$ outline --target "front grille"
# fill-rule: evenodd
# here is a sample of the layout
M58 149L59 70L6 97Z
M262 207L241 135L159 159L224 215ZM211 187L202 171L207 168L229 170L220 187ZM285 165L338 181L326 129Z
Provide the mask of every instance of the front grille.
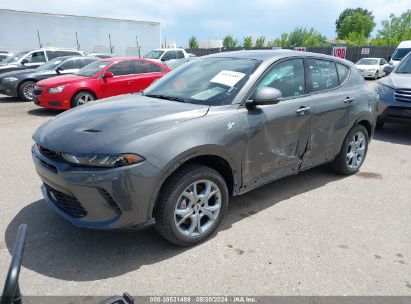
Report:
M41 154L47 158L56 161L60 161L58 162L64 161L64 160L61 155L62 154L48 149L40 145L38 145L39 150Z
M60 209L71 216L77 218L81 218L87 216L87 211L83 207L79 201L73 196L61 192L46 184L44 184L47 190L48 195L55 205Z
M37 96L41 95L43 91L43 87L39 86L35 86L33 93L33 95Z
M411 89L397 89L394 95L397 101L404 102L411 102Z
M122 214L121 213L121 210L117 203L115 201L112 197L105 189L101 188L99 188L99 191L100 193L111 207L116 213L118 215Z

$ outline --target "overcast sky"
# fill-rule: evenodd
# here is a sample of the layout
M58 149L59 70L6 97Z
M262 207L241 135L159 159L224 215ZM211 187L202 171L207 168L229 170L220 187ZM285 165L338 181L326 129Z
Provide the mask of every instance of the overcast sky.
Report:
M69 0L3 0L0 4L0 8L40 12L81 15L101 17L122 18L137 20L160 21L162 29L162 39L176 40L178 45L186 45L189 37L194 34L199 39L221 39L227 34L232 34L242 41L243 36L250 35L255 37L263 35L270 39L274 39L284 32L288 32L297 27L313 27L329 38L335 38L335 21L342 10L349 7L354 8L360 6L373 11L378 28L382 20L387 18L392 13L399 14L410 8L410 0L333 0L219 0Z

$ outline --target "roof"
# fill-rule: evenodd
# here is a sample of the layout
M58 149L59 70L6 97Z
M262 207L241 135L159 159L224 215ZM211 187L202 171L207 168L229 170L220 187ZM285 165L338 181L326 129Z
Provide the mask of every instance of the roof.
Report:
M10 13L20 13L24 14L41 15L46 16L65 17L69 17L84 18L91 19L106 20L119 21L123 21L141 23L145 23L155 25L160 25L160 22L156 21L143 21L126 19L112 18L97 17L89 16L74 15L62 14L42 13L38 12L24 11L5 9L0 9L0 14L1 12Z
M209 55L203 57L230 57L260 60L265 61L271 61L279 59L286 57L299 57L303 56L303 57L307 56L320 58L343 62L347 64L347 60L332 56L319 53L307 52L296 51L287 49L278 49L274 50L242 50L238 51L222 52Z

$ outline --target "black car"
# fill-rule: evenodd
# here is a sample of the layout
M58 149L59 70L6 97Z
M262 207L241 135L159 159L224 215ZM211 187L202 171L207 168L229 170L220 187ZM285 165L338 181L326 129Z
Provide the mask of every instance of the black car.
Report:
M48 78L63 74L73 74L83 67L97 60L98 58L82 56L62 56L54 59L42 65L36 69L31 69L8 72L0 75L0 94L2 94L14 97L18 97L25 101L29 101L33 100L32 93L34 89L36 82Z

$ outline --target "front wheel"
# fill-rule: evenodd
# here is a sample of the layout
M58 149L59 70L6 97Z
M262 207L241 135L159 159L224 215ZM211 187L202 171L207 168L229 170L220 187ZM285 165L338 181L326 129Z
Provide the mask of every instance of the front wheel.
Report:
M96 99L94 95L90 92L86 91L83 91L76 93L72 100L71 107L75 107L86 104Z
M227 186L223 177L216 171L209 167L198 164L190 164L182 167L167 181L162 190L155 210L156 226L157 231L166 239L175 245L184 246L190 246L201 242L208 238L218 227L226 213L229 198Z
M365 127L361 125L355 125L348 133L343 142L340 152L337 156L332 164L333 169L339 173L346 175L350 175L358 172L364 161L368 150L368 146L369 140L368 133Z
M36 83L33 81L24 81L19 87L18 92L20 99L22 99L24 101L32 101L33 99L33 94L35 86Z
M379 70L377 70L374 76L374 80L377 80L378 78L378 74L379 76L378 71Z

